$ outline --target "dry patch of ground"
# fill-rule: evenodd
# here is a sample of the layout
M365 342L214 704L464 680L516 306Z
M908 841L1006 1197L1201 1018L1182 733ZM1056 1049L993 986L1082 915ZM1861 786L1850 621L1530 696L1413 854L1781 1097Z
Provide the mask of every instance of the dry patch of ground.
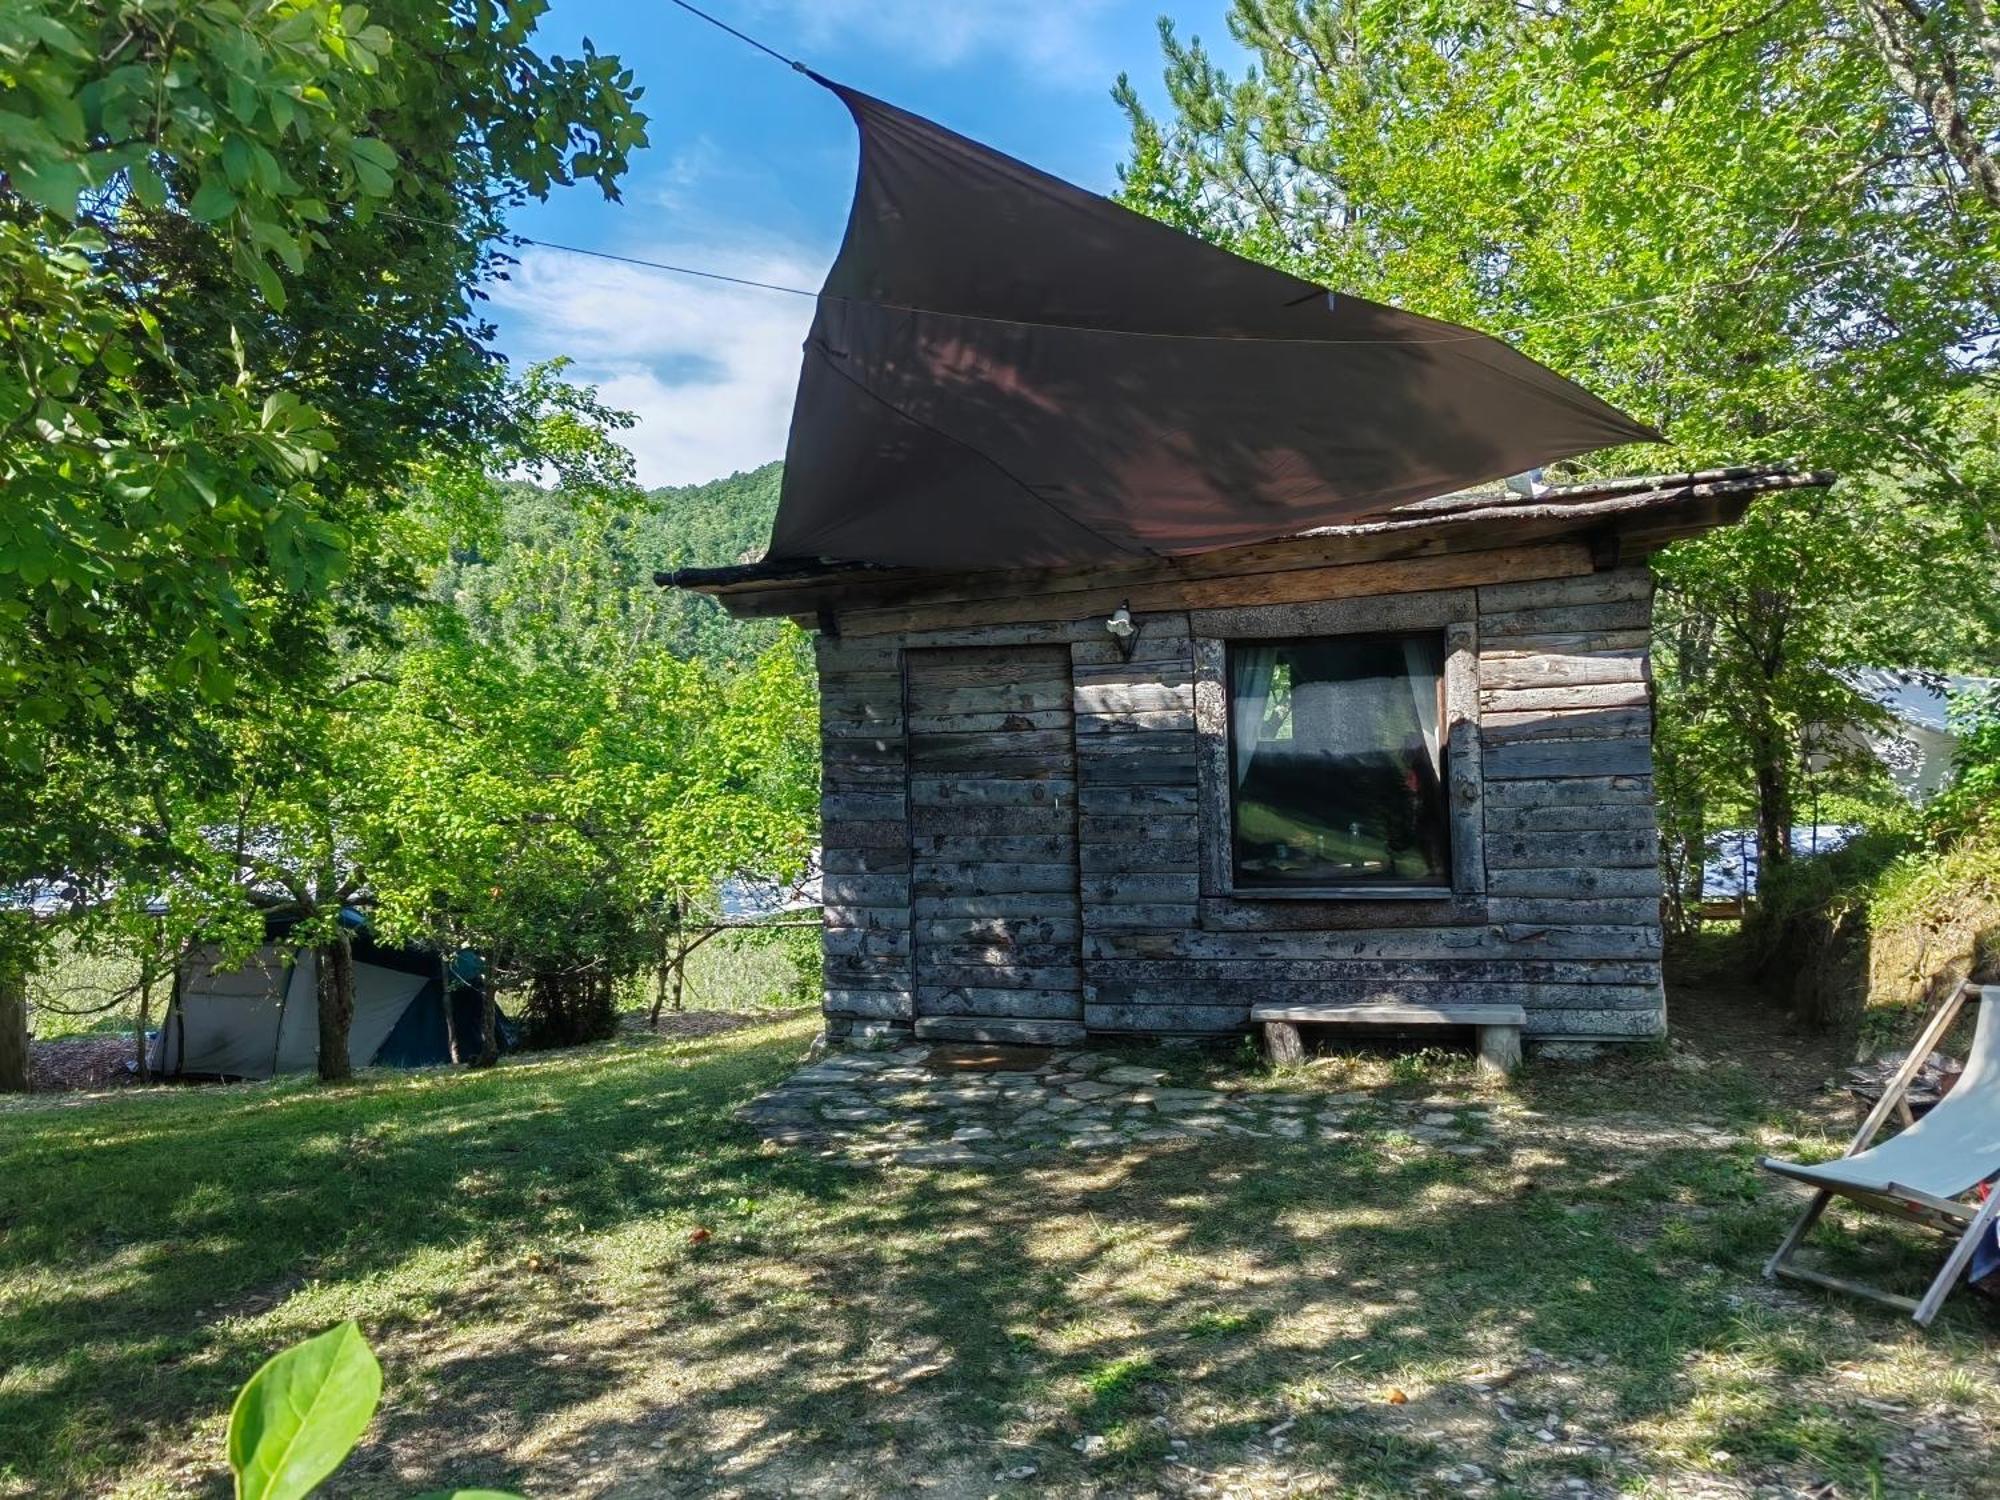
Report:
M126 1084L136 1078L135 1048L131 1037L114 1034L88 1034L32 1041L29 1056L29 1085L36 1092L92 1091Z

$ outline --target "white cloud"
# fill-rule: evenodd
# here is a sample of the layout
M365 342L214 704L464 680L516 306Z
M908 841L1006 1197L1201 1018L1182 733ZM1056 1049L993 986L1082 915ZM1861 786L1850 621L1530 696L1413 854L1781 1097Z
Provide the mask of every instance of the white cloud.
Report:
M647 196L654 206L683 212L690 204L690 190L718 176L725 168L725 160L716 143L705 134L697 136L673 152L650 186Z
M975 56L998 56L1066 82L1089 82L1100 87L1108 76L1105 45L1095 23L1113 9L1113 0L1015 0L997 5L990 0L763 0L758 9L782 19L803 54L838 43L861 42L893 51L897 56L929 66L953 66Z
M623 435L646 486L700 482L782 457L802 345L814 304L806 297L714 282L529 246L510 280L491 289L509 335L504 341L518 364L566 354L574 360L571 378L598 386L607 404L635 413L639 425ZM816 288L825 269L794 248L649 244L630 252L651 259L726 270L730 274L792 287Z

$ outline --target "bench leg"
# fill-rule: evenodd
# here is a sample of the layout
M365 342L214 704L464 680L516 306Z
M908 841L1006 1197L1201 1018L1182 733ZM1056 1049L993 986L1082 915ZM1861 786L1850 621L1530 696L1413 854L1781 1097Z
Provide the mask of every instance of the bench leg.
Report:
M1270 1021L1263 1025L1266 1054L1273 1065L1291 1065L1304 1063L1305 1057L1299 1026L1288 1022Z
M1482 1071L1503 1075L1511 1074L1520 1064L1522 1057L1521 1028L1513 1026L1492 1025L1477 1027L1478 1060Z

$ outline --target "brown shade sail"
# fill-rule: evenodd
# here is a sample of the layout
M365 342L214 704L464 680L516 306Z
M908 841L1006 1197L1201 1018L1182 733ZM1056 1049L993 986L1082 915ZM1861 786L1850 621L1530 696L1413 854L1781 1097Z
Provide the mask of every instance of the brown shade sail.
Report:
M769 556L953 568L1034 566L1192 552L1299 533L1609 445L1658 439L1657 433L1489 336L1326 289L1228 253L859 92L818 78L847 104L861 135L860 171L850 221L808 337Z

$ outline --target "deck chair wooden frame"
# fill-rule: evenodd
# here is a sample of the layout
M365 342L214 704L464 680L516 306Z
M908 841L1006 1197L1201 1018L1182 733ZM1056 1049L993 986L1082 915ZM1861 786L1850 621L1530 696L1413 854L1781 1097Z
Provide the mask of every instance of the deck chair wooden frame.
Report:
M1783 1277L1866 1298L1906 1311L1919 1326L1928 1326L1965 1271L1982 1234L1990 1233L2000 1206L2000 1190L1991 1191L1984 1203L1976 1206L1890 1182L1882 1192L1832 1185L1820 1187L1764 1267L1765 1277ZM1913 1299L1797 1266L1790 1261L1836 1194L1863 1206L1910 1220L1957 1239L1947 1259L1921 1298ZM1966 1001L1983 999L1982 987L1962 981L1933 1015L1842 1156L1850 1158L1868 1149L1893 1113L1906 1125L1914 1119L1905 1096L1922 1066L1958 1018ZM1768 1157L1761 1164L1774 1167Z

